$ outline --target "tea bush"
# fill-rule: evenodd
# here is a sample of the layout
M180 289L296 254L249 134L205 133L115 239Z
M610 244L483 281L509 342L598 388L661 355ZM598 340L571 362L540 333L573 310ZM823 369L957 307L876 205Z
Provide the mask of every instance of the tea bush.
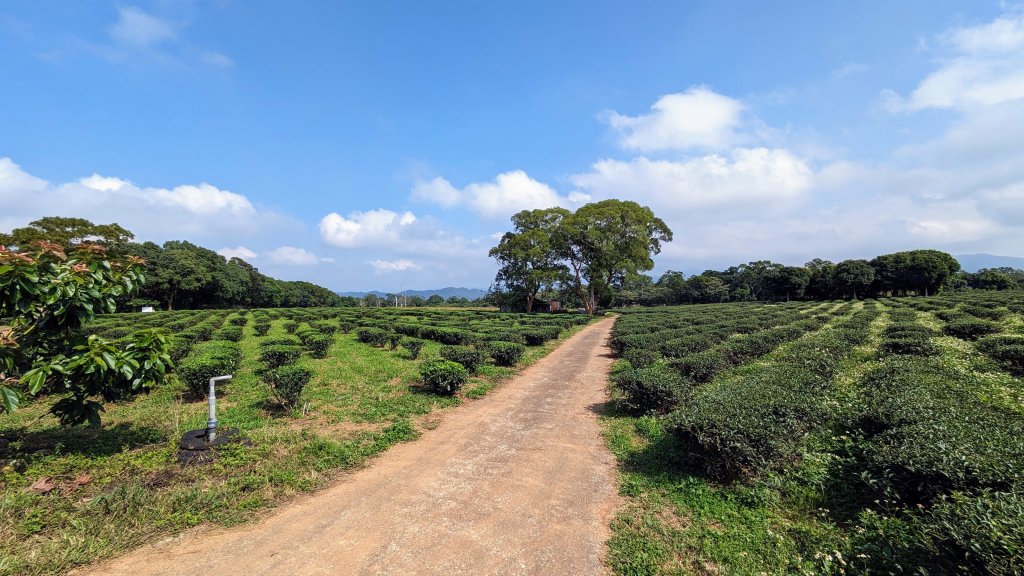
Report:
M258 359L271 369L294 363L301 356L302 350L299 346L277 345L263 347Z
M678 372L662 364L656 364L643 368L629 368L616 373L612 380L623 394L620 404L629 412L636 414L658 414L665 413L675 408L687 395L688 386Z
M406 337L401 340L401 345L409 352L410 356L413 360L417 359L424 345L424 341L417 338Z
M333 336L317 333L303 342L305 350L309 351L311 356L319 359L326 358L330 349L334 342Z
M241 327L232 325L224 327L217 331L213 336L213 340L225 340L234 342L238 342L242 339L243 332Z
M430 359L420 365L420 374L424 384L434 392L446 395L453 395L464 385L468 378L468 372L461 364L443 359Z
M1008 370L1018 373L1024 373L1024 336L1016 335L1005 335L1003 336L992 336L979 340L976 345L981 352L998 361Z
M360 327L355 330L357 340L364 343L379 347L383 347L388 342L389 334L387 331L379 328L367 327Z
M483 352L475 348L464 346L447 345L440 348L440 356L445 359L462 365L471 374L475 374L480 366L485 362L486 358Z
M964 317L966 318L951 320L945 327L945 332L950 335L959 338L967 340L975 340L983 336L997 333L1001 330L999 325L991 321Z
M259 337L266 336L270 329L272 325L268 322L257 322L253 324L254 334Z
M269 385L273 395L278 402L287 409L298 405L301 394L313 375L313 370L294 365L285 365L267 370L262 373L263 380Z
M191 396L195 398L204 397L208 391L208 382L210 378L233 373L237 368L241 359L241 350L238 344L228 341L212 341L195 345L190 353L178 366L176 371L179 379L186 384Z
M510 367L516 365L525 353L526 349L523 344L514 342L496 341L488 342L489 355L494 359L496 365Z

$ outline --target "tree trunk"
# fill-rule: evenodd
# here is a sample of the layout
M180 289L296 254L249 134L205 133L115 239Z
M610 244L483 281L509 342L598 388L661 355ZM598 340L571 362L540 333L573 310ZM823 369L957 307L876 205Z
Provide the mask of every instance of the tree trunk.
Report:
M584 309L587 314L593 314L594 310L591 300L588 299L586 291L582 283L582 280L578 266L574 262L570 261L575 275L577 292Z
M168 300L167 311L173 311L173 301L177 291L177 288L172 288L169 294Z
M533 294L528 294L526 298L527 302L527 307L526 312L528 313L532 313L533 311L533 305L535 297L535 295Z

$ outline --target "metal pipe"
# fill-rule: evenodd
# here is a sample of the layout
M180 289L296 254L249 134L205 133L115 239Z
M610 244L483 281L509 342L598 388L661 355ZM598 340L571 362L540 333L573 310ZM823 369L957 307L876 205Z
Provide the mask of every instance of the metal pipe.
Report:
M216 430L218 422L216 416L216 406L215 383L223 381L230 380L233 375L224 375L210 378L209 383L209 389L208 400L209 412L207 426L207 443L212 443L216 438Z

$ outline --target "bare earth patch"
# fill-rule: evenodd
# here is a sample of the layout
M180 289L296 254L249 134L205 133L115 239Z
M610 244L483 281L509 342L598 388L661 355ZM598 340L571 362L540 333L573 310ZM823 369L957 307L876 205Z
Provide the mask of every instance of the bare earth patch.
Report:
M484 398L450 411L417 441L393 447L366 468L340 478L337 484L315 495L297 500L257 524L227 529L197 529L154 546L149 546L81 573L130 576L193 574L241 575L282 574L599 574L605 571L602 560L609 533L607 526L617 504L614 458L603 443L596 415L605 402L608 371L612 360L605 345L614 320L608 318L584 329L543 359Z

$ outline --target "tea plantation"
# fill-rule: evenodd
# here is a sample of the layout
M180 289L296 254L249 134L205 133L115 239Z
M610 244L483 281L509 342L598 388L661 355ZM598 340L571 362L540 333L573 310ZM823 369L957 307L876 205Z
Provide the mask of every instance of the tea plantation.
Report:
M171 334L172 354L178 369L172 383L146 394L107 403L102 428L61 428L47 410L60 397L44 394L0 423L0 575L61 573L205 521L229 525L249 520L290 496L323 487L334 473L361 465L367 458L438 424L439 416L431 412L484 394L501 381L553 349L562 340L590 320L580 314L522 315L476 310L354 308L231 310L101 315L86 330L116 340L138 330L156 328ZM223 445L210 464L183 466L176 461L180 438L187 430L206 428L206 390L209 377L231 373L235 377L218 388L219 427L237 428L248 441Z
M612 344L620 358L613 371L613 411L605 420L607 441L621 462L620 487L627 501L614 523L608 562L620 574L1024 574L1024 294L1016 292L971 293L938 297L886 299L853 303L731 304L626 310L616 324Z

